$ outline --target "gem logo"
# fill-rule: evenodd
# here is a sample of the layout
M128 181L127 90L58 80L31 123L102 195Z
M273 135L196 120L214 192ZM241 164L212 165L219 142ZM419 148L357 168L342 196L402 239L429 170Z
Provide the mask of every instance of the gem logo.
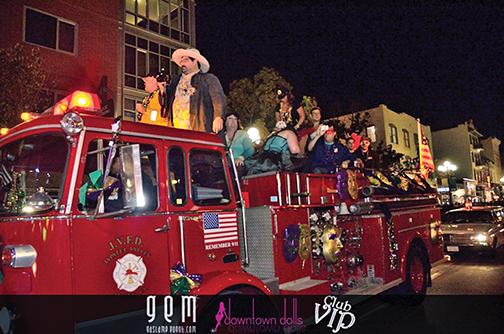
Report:
M113 272L113 278L117 285L118 289L127 291L128 292L132 292L144 284L144 280L147 272L147 269L141 257L137 256L133 254L129 253L120 259L116 261L116 265Z

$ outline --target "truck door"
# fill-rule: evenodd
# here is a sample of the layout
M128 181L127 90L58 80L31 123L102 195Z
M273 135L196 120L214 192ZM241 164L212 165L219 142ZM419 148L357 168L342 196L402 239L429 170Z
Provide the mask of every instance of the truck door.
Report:
M168 151L168 171L171 180L169 189L170 211L174 213L171 226L178 232L171 235L178 240L171 240L170 244L173 248L173 260L184 263L189 273L203 274L215 271L236 270L240 268L238 224L236 206L233 200L230 185L230 176L223 152L209 147L195 148L193 144L191 148L172 147ZM185 171L181 171L181 166L185 167Z
M126 182L121 171L131 167L117 154L113 161L109 177L103 181L104 168L109 151L107 144L109 138L89 136L87 140L81 162L82 169L77 180L76 191L78 198L74 202L78 203L72 229L75 294L111 294L124 293L147 294L167 294L169 290L169 266L167 237L165 233L159 233L168 222L162 211L164 202L159 195L159 186L165 174L159 172L164 164L159 158L163 149L159 142L137 138L121 137L121 145L138 144L141 167L141 181L145 202L143 207L129 213L123 204L127 202L125 189L131 185L121 183ZM98 189L103 189L104 203L100 205ZM97 211L100 214L93 218Z
M59 209L64 201L65 181L70 179L69 167L71 158L72 146L61 131L53 131L46 128L44 133L26 135L8 142L2 141L0 148L0 250L3 250L4 260L0 265L0 294L23 294L36 293L40 294L71 293L70 256L70 216L60 213ZM7 262L6 254L11 259ZM37 259L34 263L29 261Z

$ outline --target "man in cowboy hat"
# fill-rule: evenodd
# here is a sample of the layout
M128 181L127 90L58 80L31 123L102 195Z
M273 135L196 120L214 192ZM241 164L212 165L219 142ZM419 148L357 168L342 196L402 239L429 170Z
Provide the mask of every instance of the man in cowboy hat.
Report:
M218 79L215 75L207 73L210 67L209 63L205 57L203 57L197 49L188 48L190 49L177 49L172 56L172 61L176 63L181 69L181 75L175 78L167 89L169 95L168 112L168 121L173 127L200 131L213 132L218 133L223 127L223 119L226 100L222 87Z

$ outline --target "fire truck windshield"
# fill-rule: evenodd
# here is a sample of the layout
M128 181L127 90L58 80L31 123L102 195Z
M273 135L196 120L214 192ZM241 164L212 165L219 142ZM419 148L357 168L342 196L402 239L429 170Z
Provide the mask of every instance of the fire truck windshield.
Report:
M59 134L47 133L28 137L9 143L0 148L0 214L5 215L15 215L30 211L23 210L29 197L38 191L50 196L56 208L61 197L69 151L69 144L65 137Z
M128 184L132 185L135 183L127 172L132 169L133 161L123 161L124 156L120 155L121 150L131 143L122 143L118 147L116 155L112 160L109 173L104 181L103 179L109 151L106 140L102 139L98 139L89 143L86 159L85 169L79 192L79 210L86 212L94 212L103 197L103 208L98 209L101 212L116 212L128 207L127 199L132 195L126 195L129 189ZM144 211L154 211L158 206L158 198L157 163L156 152L153 145L139 144L139 156L141 167L141 179L137 180L141 183L141 193L143 205L137 210Z

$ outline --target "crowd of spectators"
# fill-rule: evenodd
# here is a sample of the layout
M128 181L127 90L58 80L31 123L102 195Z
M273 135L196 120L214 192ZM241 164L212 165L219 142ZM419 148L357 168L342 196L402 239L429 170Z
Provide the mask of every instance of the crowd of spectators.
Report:
M338 134L333 126L326 124L322 120L322 113L320 107L314 107L307 112L295 103L294 97L290 92L283 90L278 90L278 99L279 103L275 112L276 125L261 147L256 147L240 126L238 113L228 114L225 119L223 133L223 142L233 150L234 160L240 176L279 170L313 173L334 173L339 169L373 167L373 155L370 149L370 138L353 134Z

